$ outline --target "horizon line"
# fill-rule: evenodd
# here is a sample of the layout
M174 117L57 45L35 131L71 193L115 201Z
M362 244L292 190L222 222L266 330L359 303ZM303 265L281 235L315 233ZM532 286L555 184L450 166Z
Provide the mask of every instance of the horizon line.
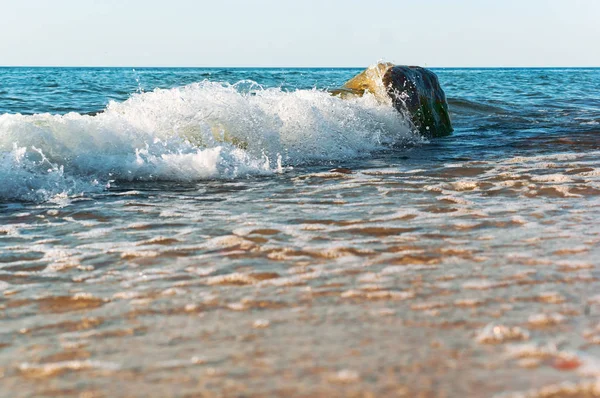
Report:
M85 68L89 69L100 68L106 69L110 68L117 69L203 69L364 69L370 66L171 66L130 66L126 65L122 66L100 65L10 65L0 65L0 68L63 68L68 69ZM411 66L419 66L431 69L595 69L600 68L600 65L596 66L434 66L410 65ZM397 64L403 66L405 65Z

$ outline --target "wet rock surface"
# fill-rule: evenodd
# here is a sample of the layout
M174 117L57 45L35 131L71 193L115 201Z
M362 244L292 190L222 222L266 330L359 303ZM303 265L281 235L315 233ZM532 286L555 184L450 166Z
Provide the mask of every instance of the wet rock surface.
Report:
M388 94L392 99L393 105L398 111L407 110L413 123L420 133L426 136L436 137L450 134L453 130L448 112L448 107L445 94L440 85L437 76L431 71L424 68L412 66L395 66L388 69L383 77L383 82Z
M416 66L399 66L388 63L380 63L368 68L345 83L341 89L333 90L333 94L346 98L356 96L361 96L366 92L370 93L381 102L391 102L392 106L409 119L415 129L421 134L427 137L439 137L451 134L453 130L448 111L448 106L444 92L435 73L427 69Z

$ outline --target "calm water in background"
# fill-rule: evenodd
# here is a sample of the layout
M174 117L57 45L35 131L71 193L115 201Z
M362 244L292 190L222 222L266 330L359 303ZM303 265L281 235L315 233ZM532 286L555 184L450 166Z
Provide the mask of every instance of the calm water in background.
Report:
M212 396L369 396L479 396L528 391L538 397L554 388L560 394L593 394L600 371L599 225L600 193L600 69L434 69L447 95L455 133L447 138L427 140L417 137L394 110L370 97L346 101L329 96L324 90L340 86L362 69L90 69L0 68L0 380L4 396L76 395L83 391L102 396ZM329 171L341 167L352 169L351 174Z

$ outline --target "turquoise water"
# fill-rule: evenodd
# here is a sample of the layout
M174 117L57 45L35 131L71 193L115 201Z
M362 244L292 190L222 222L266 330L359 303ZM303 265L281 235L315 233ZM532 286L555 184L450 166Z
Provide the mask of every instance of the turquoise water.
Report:
M600 251L600 69L434 69L447 96L455 134L428 141L414 133L394 109L370 96L348 100L330 96L326 89L338 87L362 69L112 69L0 68L0 385L13 396L97 394L101 396L387 396L489 396L509 392L596 394L600 365L599 265Z

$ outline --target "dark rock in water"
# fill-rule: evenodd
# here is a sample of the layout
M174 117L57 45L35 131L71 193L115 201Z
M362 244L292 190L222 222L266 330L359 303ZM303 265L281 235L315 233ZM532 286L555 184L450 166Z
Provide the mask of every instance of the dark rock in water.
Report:
M416 129L426 137L437 137L449 135L453 130L449 116L445 94L440 85L437 76L431 71L424 68L413 66L398 66L388 63L380 63L365 70L344 84L341 89L331 90L332 94L345 98L364 95L364 92L369 92L382 102L387 102L391 99L393 105L399 112L408 116Z
M392 101L395 108L400 111L404 109L408 110L411 120L420 133L426 136L436 137L449 135L453 130L448 112L448 107L445 94L440 85L437 76L431 71L424 68L411 66L395 66L387 70L382 80Z

